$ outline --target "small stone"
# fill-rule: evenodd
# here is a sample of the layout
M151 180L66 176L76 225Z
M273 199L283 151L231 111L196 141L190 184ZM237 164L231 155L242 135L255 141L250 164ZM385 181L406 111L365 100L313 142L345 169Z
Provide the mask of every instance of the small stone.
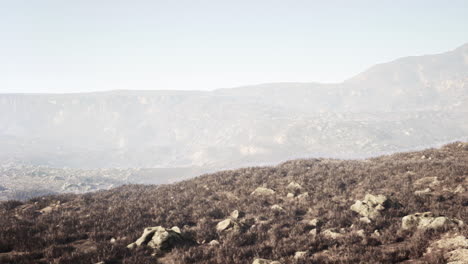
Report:
M308 221L307 220L307 225L309 226L316 227L318 226L320 221L316 218L313 219Z
M358 220L364 223L368 223L367 224L371 223L371 220L367 217L362 217Z
M429 188L425 188L427 189L419 190L414 192L415 195L421 195L430 194L432 190Z
M215 240L213 240L208 243L210 246L216 246L220 245L219 241Z
M325 238L332 239L338 239L344 237L344 235L335 231L336 230L331 229L327 229L323 231L322 234Z
M309 232L309 234L313 236L314 238L317 234L317 229L313 228L315 229L311 229Z
M263 187L257 187L251 194L251 195L262 196L266 196L275 194L275 191L271 189Z
M453 193L463 193L467 190L461 185L458 185L453 191Z
M276 204L274 205L272 205L271 208L272 210L280 212L283 212L284 210L280 205Z
M269 260L267 259L257 258L251 263L254 264L281 264L280 262L276 261Z
M287 186L287 190L288 189L296 191L297 190L301 190L302 188L302 186L296 182L292 182Z
M232 211L230 215L232 219L236 220L237 219L241 218L245 216L245 213L238 211L240 210L235 210L233 211Z
M357 231L356 230L355 234L360 237L365 238L366 237L365 232L365 231L361 229Z
M305 251L297 251L296 253L295 251L294 259L300 259L304 258L307 254L309 252Z

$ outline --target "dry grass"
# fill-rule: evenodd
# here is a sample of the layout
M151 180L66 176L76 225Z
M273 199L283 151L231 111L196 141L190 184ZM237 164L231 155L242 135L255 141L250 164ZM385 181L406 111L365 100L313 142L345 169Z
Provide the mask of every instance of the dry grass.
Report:
M431 211L435 214L456 218L468 222L468 196L466 192L455 193L451 191L458 186L467 184L468 168L468 144L454 143L442 148L380 157L364 161L351 161L320 159L290 161L273 167L248 168L206 175L172 185L155 186L129 185L106 191L81 195L57 195L31 199L25 203L10 201L0 205L0 263L95 263L101 261L108 263L157 263L149 249L128 250L126 245L138 238L144 228L149 226L182 227L183 233L200 244L175 248L159 261L166 263L251 263L254 257L279 260L283 263L389 263L421 258L429 242L439 236L440 232L409 232L400 230L402 216L416 212ZM349 209L354 200L363 198L366 193L383 194L395 202L392 207L384 211L382 217L369 224L361 223L357 215ZM238 230L219 233L214 228L218 222L228 217L230 212L236 209L245 212L246 225ZM420 178L436 176L441 183L428 195L415 195L416 188L414 182ZM308 192L309 196L302 199L287 199L287 186L292 180L303 186L301 193ZM335 240L324 237L320 231L329 228L344 228L349 235ZM260 185L276 190L276 194L268 197L254 197L249 194ZM310 228L304 220L320 218L319 234L314 237L309 234ZM36 211L60 201L58 209L46 214L40 214ZM74 246L77 242L86 241L96 246L93 251ZM294 252L305 250L309 252L303 260L293 260ZM364 229L366 238L351 234L353 230ZM275 203L285 208L283 213L269 209ZM444 263L440 256L432 256L429 263ZM220 241L220 246L210 246L201 242ZM380 237L370 237L375 230L380 230ZM111 238L117 239L116 243L110 243ZM461 233L468 235L465 228Z

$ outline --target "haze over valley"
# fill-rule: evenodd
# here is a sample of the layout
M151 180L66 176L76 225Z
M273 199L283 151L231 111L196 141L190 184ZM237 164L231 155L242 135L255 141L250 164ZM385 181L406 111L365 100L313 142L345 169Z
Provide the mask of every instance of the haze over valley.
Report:
M316 157L351 158L364 158L380 154L419 149L465 139L468 133L468 43L453 50L440 54L402 58L394 61L374 66L360 74L341 83L331 84L309 83L274 83L208 91L118 91L66 94L0 94L0 158L3 170L0 198L15 197L18 192L39 187L43 192L84 191L101 189L128 183L167 183L217 170L279 163L288 159ZM126 177L127 173L112 173L111 177L100 178L99 183L83 180L94 178L85 173L72 173L74 180L44 181L37 174L54 179L53 171L62 170L63 174L82 169L94 175L93 169L121 168L135 176L140 168L154 168L152 176ZM79 187L67 188L76 181L80 182ZM26 173L10 173L27 168Z

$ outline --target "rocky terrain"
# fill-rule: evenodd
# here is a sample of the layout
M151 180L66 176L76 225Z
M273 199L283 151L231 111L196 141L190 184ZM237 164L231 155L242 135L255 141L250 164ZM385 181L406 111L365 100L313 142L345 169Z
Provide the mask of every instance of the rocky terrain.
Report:
M0 263L245 263L262 264L295 263L468 263L468 143L457 142L435 149L395 154L362 160L315 159L292 160L272 167L253 167L219 172L168 185L128 185L108 190L84 194L63 194L34 198L25 202L9 201L0 204Z
M124 169L85 169L63 168L53 168L44 166L22 165L14 163L10 163L0 166L0 201L5 200L23 200L37 196L56 193L81 193L105 189L104 190L130 183L149 184L166 184L192 177L196 174L201 172L200 168L193 167L185 168L134 169L130 168Z

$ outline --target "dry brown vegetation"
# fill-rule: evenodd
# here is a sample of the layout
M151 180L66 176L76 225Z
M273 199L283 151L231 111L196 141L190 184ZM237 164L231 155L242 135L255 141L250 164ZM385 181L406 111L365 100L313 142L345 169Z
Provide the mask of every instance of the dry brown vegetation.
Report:
M468 171L468 144L458 142L439 148L354 161L325 159L295 160L272 167L249 168L220 172L170 185L157 186L129 185L110 190L80 195L58 195L35 198L26 202L8 201L0 205L0 263L112 263L251 263L256 256L284 263L392 263L419 260L423 263L445 263L444 257L439 254L424 254L429 244L448 230L426 231L402 231L401 218L408 214L427 211L468 222L468 195L466 191ZM197 242L176 247L161 257L153 257L151 248L126 249L127 245L138 238L145 227L160 225L166 227L179 226L186 238ZM358 215L349 209L355 200L363 198L366 193L386 195L393 203L383 211L381 216L369 224L361 222ZM220 232L216 232L216 224L229 217L230 212L237 209L245 213L243 228ZM416 195L414 192L425 188L418 179L435 176L439 182L428 193ZM303 187L298 193L308 192L308 196L301 198L287 198L289 182L297 182ZM335 239L327 238L321 231L331 228L344 228L346 236ZM252 192L261 185L277 191L273 196L251 196ZM319 219L316 237L309 233L312 228L306 220ZM294 255L298 251L308 251L302 259L295 259ZM466 225L455 232L468 236ZM217 246L211 246L206 243L216 239L221 243ZM285 211L272 210L271 205L280 205ZM364 230L364 236L356 234L355 230ZM51 205L50 210L38 212ZM377 229L381 236L373 235Z

